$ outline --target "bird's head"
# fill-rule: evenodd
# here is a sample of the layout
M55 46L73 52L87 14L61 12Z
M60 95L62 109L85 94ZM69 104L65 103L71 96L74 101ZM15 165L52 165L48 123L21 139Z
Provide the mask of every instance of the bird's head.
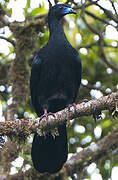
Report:
M64 16L67 14L76 14L76 12L70 7L66 5L62 4L55 4L57 5L52 6L50 10L49 9L48 18L52 20L55 19L59 20Z

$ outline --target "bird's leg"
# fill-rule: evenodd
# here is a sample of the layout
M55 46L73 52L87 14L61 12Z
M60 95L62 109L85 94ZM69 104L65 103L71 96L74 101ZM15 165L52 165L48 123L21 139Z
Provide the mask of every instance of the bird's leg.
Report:
M45 110L44 108L44 114L40 117L39 121L40 121L44 118L46 118L47 123L48 121L48 116L52 115L55 119L55 115L51 112L48 113L46 108Z

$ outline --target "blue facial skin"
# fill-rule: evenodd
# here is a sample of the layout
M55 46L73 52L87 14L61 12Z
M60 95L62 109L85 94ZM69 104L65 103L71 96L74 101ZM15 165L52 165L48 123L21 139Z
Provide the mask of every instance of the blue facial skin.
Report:
M66 14L70 14L71 13L76 14L76 13L72 8L68 7L66 7L65 9L64 7L63 13Z

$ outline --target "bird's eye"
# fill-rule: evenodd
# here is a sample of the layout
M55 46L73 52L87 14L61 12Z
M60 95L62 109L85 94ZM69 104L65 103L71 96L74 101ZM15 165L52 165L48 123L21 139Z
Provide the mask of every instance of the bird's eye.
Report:
M61 6L57 7L61 10L64 8Z

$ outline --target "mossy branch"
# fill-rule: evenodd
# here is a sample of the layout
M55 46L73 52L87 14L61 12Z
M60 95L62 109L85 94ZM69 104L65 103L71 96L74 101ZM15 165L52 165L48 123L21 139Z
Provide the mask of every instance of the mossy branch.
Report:
M55 180L60 177L64 180L66 176L71 176L75 173L80 174L83 168L85 167L94 161L95 161L102 158L104 156L108 154L109 152L117 147L118 147L118 141L117 143L118 135L118 126L116 129L111 131L111 133L110 133L106 136L97 142L92 144L89 146L83 149L81 152L73 154L71 158L68 160L67 161L62 169L59 173L52 175L48 175L47 177L47 173L43 174L41 174L38 172L33 168L31 168L24 173L20 171L20 172L14 175L9 176L9 179L11 180L15 180L17 176L18 177L21 177L23 180L23 177L29 177L33 176L33 178L41 180L45 179L48 180L54 179ZM79 177L78 178L79 180Z
M26 135L26 136L37 131L38 133L42 135L44 132L44 134L50 130L53 129L59 125L64 123L68 123L71 119L83 116L88 116L93 114L99 111L106 110L113 111L116 107L116 111L117 111L118 97L118 90L117 92L109 94L109 95L101 97L101 98L88 101L89 102L82 102L81 104L77 104L76 108L76 112L75 113L75 108L71 107L69 111L68 108L67 108L54 114L55 115L55 119L53 116L49 116L48 124L44 117L39 123L39 118L34 119L28 118L30 119L18 119L14 121L12 121L0 122L0 135L14 136L15 135L19 136L22 135Z

